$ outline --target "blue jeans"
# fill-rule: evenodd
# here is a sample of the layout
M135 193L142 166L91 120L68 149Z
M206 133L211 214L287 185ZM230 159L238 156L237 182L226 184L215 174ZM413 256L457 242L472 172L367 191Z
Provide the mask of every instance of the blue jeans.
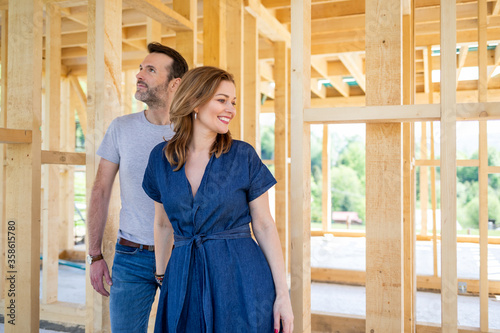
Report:
M115 254L112 270L112 279L113 283L110 289L110 312L111 328L113 333L127 333L125 332L138 333L147 332L149 317L152 305L154 301L156 290L158 286L155 280L154 274L155 270L155 258L154 253L144 249L135 248L121 245L116 243Z

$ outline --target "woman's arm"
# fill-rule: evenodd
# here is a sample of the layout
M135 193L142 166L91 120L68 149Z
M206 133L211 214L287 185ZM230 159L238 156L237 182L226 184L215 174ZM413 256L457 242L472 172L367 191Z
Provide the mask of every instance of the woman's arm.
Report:
M293 330L293 316L286 277L284 261L278 234L275 224L270 212L268 195L267 192L249 203L250 211L252 218L252 225L255 236L270 266L276 291L276 298L274 306L274 318L275 332L279 331L280 319L283 321L283 333L291 333Z
M160 275L164 274L166 267L170 257L174 241L173 233L173 229L168 217L164 209L163 204L155 201L154 236L155 250L156 270L156 274Z

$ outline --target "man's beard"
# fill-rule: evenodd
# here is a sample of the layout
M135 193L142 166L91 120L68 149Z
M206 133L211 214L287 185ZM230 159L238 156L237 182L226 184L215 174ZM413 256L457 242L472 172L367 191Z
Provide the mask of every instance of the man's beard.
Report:
M163 85L159 85L155 87L150 89L148 85L142 81L137 82L141 83L146 86L146 90L141 90L137 89L135 94L135 98L140 101L151 107L152 106L160 105L166 103L164 96L166 96L168 87L168 82Z

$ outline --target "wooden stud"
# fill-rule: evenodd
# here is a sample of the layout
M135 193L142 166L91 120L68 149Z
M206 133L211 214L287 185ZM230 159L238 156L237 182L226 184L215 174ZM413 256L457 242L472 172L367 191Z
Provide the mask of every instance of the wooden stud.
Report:
M331 202L331 184L330 179L331 179L330 156L330 148L329 131L328 124L323 125L322 160L322 229L325 231L330 229L331 221L332 217Z
M45 117L43 127L43 147L56 151L60 150L61 88L61 14L57 7L52 4L46 4L46 52L45 77L46 81L45 88ZM46 166L46 173L43 179L45 205L47 212L42 215L43 259L42 282L42 303L49 304L57 301L58 279L59 232L60 219L59 176L59 165Z
M192 23L193 27L191 31L179 32L176 33L176 49L181 53L188 63L189 68L193 68L196 67L198 59L197 58L198 49L197 42L197 4L196 0L174 0L173 5L174 10Z
M226 0L205 0L203 3L203 22L204 26L203 33L203 64L207 66L214 66L226 69L227 65L226 50ZM253 52L250 48L249 52Z
M260 139L258 127L260 106L260 97L258 65L258 41L257 22L256 18L247 12L244 13L244 47L245 45L244 60L244 118L243 139L254 147L260 154Z
M136 89L136 79L135 75L138 70L124 70L123 72L124 80L124 84L122 96L122 111L124 115L132 113L133 109L134 101L136 101L134 96Z
M59 230L60 239L59 248L61 251L68 250L72 250L75 244L74 231L74 171L74 166L67 165L65 166L60 166L61 173L60 178L60 216L61 222ZM61 150L67 152L71 152L75 150L76 137L75 118L75 107L72 108L71 89L69 79L63 78L61 85L61 124L60 128L61 138Z
M404 307L404 333L414 333L416 328L416 262L415 258L416 238L414 214L415 204L414 198L415 188L415 168L411 165L414 158L414 123L405 122L403 125L403 230L404 258L403 266L404 272L404 283L403 287ZM403 81L403 104L406 105L414 104L415 88L415 73L414 18L414 0L407 0L402 2L403 6Z
M0 52L1 66L0 99L1 104L0 111L0 128L5 127L7 122L7 83L8 81L6 67L7 69L8 51L8 43L7 39L8 33L8 11L3 9L0 13L1 37ZM0 251L1 255L0 274L1 277L5 276L5 272L6 268L5 263L5 243L7 232L6 213L6 149L6 145L0 143L0 225ZM0 289L3 291L5 283L3 277L0 281ZM4 299L4 293L0 293L0 299ZM1 136L1 128L0 130L0 138Z
M420 168L420 198L421 220L421 229L420 234L425 236L428 232L427 220L428 200L428 168L424 166ZM421 131L420 154L420 159L424 160L428 158L427 139L427 122L421 122Z
M161 43L161 34L162 24L157 21L149 17L147 17L146 30L147 28L146 38L147 44L154 42L158 42Z
M442 286L441 291L441 320L443 333L457 332L457 272L456 223L456 81L456 5L454 1L441 1L440 9L441 13L441 50L441 124L441 157L440 161L441 179L441 279Z
M7 75L9 79L7 90L7 110L17 110L10 113L6 123L7 128L32 130L32 143L11 145L7 145L6 192L6 217L8 237L11 237L9 243L4 239L6 269L4 273L5 285L10 287L4 289L5 332L35 332L39 329L40 235L40 166L41 136L40 129L41 110L42 36L43 14L42 1L38 0L9 1L8 38L9 42Z
M241 0L227 1L227 26L232 28L226 30L227 56L227 69L234 77L236 87L237 105L237 113L229 125L229 128L233 138L240 140L243 138L243 122L245 110L244 65L244 14L243 1Z
M402 162L402 124L389 124L367 124L366 129L366 288L366 332L400 332L404 331L403 276L403 261ZM401 51L402 47L402 15L401 0L390 1L370 1L366 3L366 105L400 105L402 101L401 87L402 65Z
M437 208L436 187L436 168L431 166L431 203L432 207L433 227L432 243L433 245L433 276L438 277L438 267L437 244L437 237L438 239L437 230L437 223L436 212ZM435 143L434 137L433 122L430 122L430 143L431 147L430 152L430 157L431 161L434 161L440 163L439 161L435 161L434 145Z
M465 61L467 57L469 47L468 45L464 45L460 47L460 49L458 63L458 67L456 73L456 87L458 87L459 78L462 68L464 67Z
M288 272L288 248L289 238L288 223L289 219L288 210L288 198L289 184L288 180L289 176L288 167L288 119L287 115L288 111L288 93L287 89L289 80L287 47L285 42L275 42L274 46L275 60L274 64L275 90L275 144L274 159L275 175L277 182L275 189L275 219L281 243L281 246L285 262L286 271Z
M102 140L108 126L112 120L121 114L120 96L121 86L121 51L122 1L118 0L99 1L95 0L88 0L88 19L89 25L88 39L87 112L88 125L86 139L86 183L87 193L91 193L92 188L99 162L99 158L96 151ZM102 296L92 289L87 269L86 290L86 329L90 332L96 332L110 329L109 318L109 299ZM103 254L111 271L119 219L119 189L116 181L110 202L107 221L103 239ZM87 195L87 207L89 198ZM88 240L86 246L88 251Z
M291 222L290 226L291 232L291 298L295 321L294 328L297 332L311 333L311 292L310 239L311 235L310 210L310 198L311 194L310 183L311 172L310 167L310 125L304 122L304 110L310 106L311 40L311 4L310 0L293 1L291 8L291 19L294 23L291 27L292 42L291 65L291 165Z
M480 328L482 332L489 332L488 314L488 301L489 296L488 283L488 156L487 133L487 120L479 120L479 166L478 170L479 192L479 209L480 273ZM479 58L478 69L479 73L478 82L478 90L479 102L483 103L487 101L487 88L488 84L487 61L487 37L486 33L487 23L487 0L478 0L478 48Z
M77 108L77 112L81 128L84 135L86 135L87 131L87 114L86 110L87 102L87 97L85 93L81 87L79 80L76 76L71 75L69 77L72 87L75 92L78 99L80 105Z

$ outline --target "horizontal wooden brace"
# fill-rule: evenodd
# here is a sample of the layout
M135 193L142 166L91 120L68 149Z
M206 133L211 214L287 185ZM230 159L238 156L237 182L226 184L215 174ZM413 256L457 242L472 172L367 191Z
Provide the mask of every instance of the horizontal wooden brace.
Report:
M41 155L41 164L49 164L72 165L86 165L86 157L85 153L65 152L54 151L50 151L42 150Z
M40 319L52 322L61 322L66 324L77 325L85 326L86 313L85 304L72 303L66 302L59 302L50 304L46 304L40 303ZM1 300L0 314L4 315L4 300Z
M163 4L160 0L124 0L122 5L126 5L138 11L160 23L168 28L177 32L188 31L193 31L193 23L172 9Z
M30 130L11 129L5 128L0 128L0 143L10 144L23 143L31 143L32 141L32 131Z
M366 271L342 269L326 268L311 267L311 280L317 282L326 282L356 285L365 285L366 275ZM417 275L417 288L421 290L441 290L441 277ZM458 281L467 283L467 291L471 293L479 293L479 279L466 279L458 278ZM500 294L500 281L489 280L489 294Z
M369 123L392 122L431 121L440 121L440 104L417 104L415 105L398 105L376 106L325 108L310 108L304 110L304 121L311 124L324 123ZM491 102L489 103L465 103L457 104L457 120L463 121L468 120L491 120L500 119L500 102Z
M440 167L440 160L415 160L415 166L423 166L436 167ZM477 160L457 160L457 166L459 166L464 167L462 166L471 167L478 167L479 165L479 161Z

